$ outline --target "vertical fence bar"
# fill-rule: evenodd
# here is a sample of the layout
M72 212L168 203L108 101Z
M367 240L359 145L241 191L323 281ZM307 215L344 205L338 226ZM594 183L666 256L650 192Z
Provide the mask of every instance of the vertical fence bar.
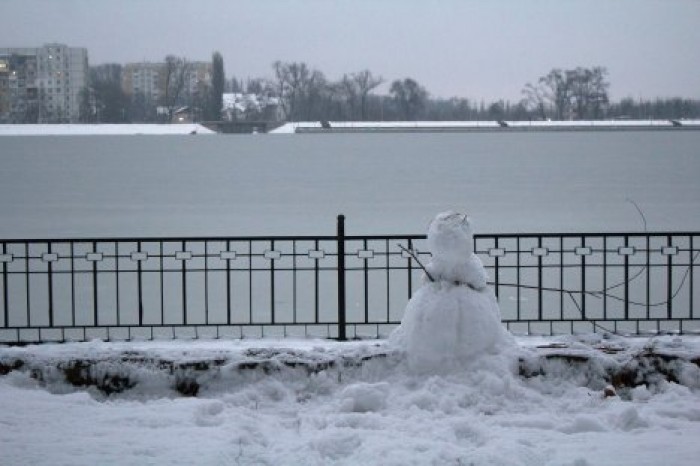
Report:
M25 264L26 268L25 272L26 292L26 299L27 307L26 311L27 315L27 326L31 327L31 304L30 282L29 243L25 242L24 244L25 248Z
M364 284L363 282L364 290L364 322L369 324L369 289L368 262L368 258L365 254L365 258L363 260ZM368 244L367 239L363 239L363 250L367 252Z
M273 252L275 245L275 241L271 239L270 244L270 248L271 253L270 258L270 287L271 309L271 323L275 324L276 321L275 316L275 260Z
M386 295L386 322L389 322L390 310L390 260L389 240L387 239L385 244L386 262L386 278L387 282Z
M3 292L4 326L9 328L9 299L8 286L7 265L7 261L2 261L3 285ZM6 243L2 242L2 251L3 255L7 255Z
M667 256L667 318L670 319L672 318L673 303L672 304L673 294L673 288L672 284L673 274L673 266L672 259L673 255L669 253ZM672 236L668 234L667 239L667 247L672 248Z
M337 263L338 303L338 339L342 341L346 340L346 311L345 307L346 301L345 278L345 216L341 214L337 218Z
M74 242L71 241L70 246L70 263L71 291L71 325L75 326L76 317L75 294L75 265L74 261L75 257L74 248Z
M160 266L159 269L160 293L160 297L161 325L165 325L164 318L164 306L165 308L164 299L164 257L163 259L164 251L164 246L163 241L159 241L159 262Z
M226 285L227 319L227 324L231 326L231 282L230 249L231 241L227 239L226 245L227 245L226 249L229 254L226 255Z
M564 308L564 246L564 238L560 236L559 241L559 245L560 255L559 268L560 288L559 292L560 308L560 319L563 320Z
M293 323L297 324L297 255L296 240L292 240L292 303ZM285 333L286 331L286 325L285 327Z
M117 326L121 326L120 319L120 312L121 308L120 303L120 294L119 263L120 259L119 248L119 242L115 241L114 245L115 247L115 275L116 297L116 308Z
M54 320L53 297L53 261L49 259L48 264L48 304L49 322L49 326L52 327L54 326ZM52 243L47 241L48 254L52 254Z
M691 319L695 316L694 307L694 296L693 298L694 290L694 260L695 256L694 243L694 236L690 234L689 239L689 277L690 281L689 296L689 318Z
M209 325L209 299L208 272L208 264L209 260L208 251L208 243L205 239L204 244L204 292L205 320L205 324Z
M516 320L520 320L521 303L520 300L521 295L520 288L520 237L516 237L516 285L518 285L516 289ZM529 329L529 322L528 324L528 331Z
M319 260L318 256L314 261L314 323L318 324L319 322ZM315 240L315 250L319 250L319 240Z
M627 320L629 319L629 258L629 254L625 254L624 259L624 315L624 319ZM624 239L624 244L625 248L629 247L629 236L625 234Z
M98 319L99 315L98 310L98 290L97 267L97 261L93 261L92 271L93 287L93 301L94 321L94 325L98 327ZM92 245L92 251L96 254L96 249L97 242L93 240ZM86 260L87 258L87 252L86 254Z
M407 276L408 282L408 299L412 298L412 257L409 253L407 258L408 264L407 263L408 272ZM408 242L408 250L413 252L413 246L412 241L409 237ZM497 297L497 290L496 295Z
M248 240L248 265L249 285L248 289L249 295L249 323L253 324L253 264L252 266L253 258L253 242Z
M188 320L187 297L187 286L186 265L186 261L183 256L182 265L182 290L183 312L183 324L188 326ZM186 241L182 241L181 245L183 253L186 251Z
M498 301L499 295L500 274L499 263L500 258L499 253L495 253L494 264L494 274L495 294ZM494 246L497 251L499 247L499 238L495 236L495 242Z
M603 236L603 289L604 293L602 297L603 301L603 320L607 320L607 258L607 236Z
M583 321L587 320L586 315L586 255L581 253L581 317ZM585 248L586 244L585 237L581 235L580 239L581 243L581 248Z
M543 294L542 290L543 282L543 257L540 253L538 256L538 263L537 267L538 273L538 321L542 321L543 313ZM538 236L538 248L542 248L542 236Z
M137 245L137 251L139 255L137 263L137 283L138 301L139 321L139 325L142 326L143 324L144 307L143 306L143 288L142 265L141 255L142 249L142 242L138 240ZM117 312L119 316L120 311L118 308Z
M651 255L651 239L648 234L646 237L646 250L647 248L646 263L646 301L645 312L646 320L650 318L651 291L650 293L651 285L651 263L650 259Z

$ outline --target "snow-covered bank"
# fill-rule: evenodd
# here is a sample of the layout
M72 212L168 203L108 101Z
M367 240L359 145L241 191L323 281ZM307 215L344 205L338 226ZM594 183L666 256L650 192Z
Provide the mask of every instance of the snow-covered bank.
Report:
M324 128L320 121L300 122L289 122L271 131L270 134L291 134L299 132L361 132L444 131L515 130L587 130L664 129L683 128L700 129L700 120L578 120L576 121L373 121L332 121Z
M77 135L172 135L195 134L216 134L215 132L199 124L0 124L0 136L53 136L64 135L68 136Z
M46 378L42 382L28 366L0 376L0 442L3 446L2 460L8 464L85 465L89 464L314 465L338 464L393 465L467 464L482 465L694 465L698 459L697 438L700 433L700 369L688 360L700 355L700 337L661 337L650 340L594 336L519 339L515 354L533 369L538 361L547 368L519 376L515 367L504 372L501 365L485 357L459 371L440 375L412 375L402 357L381 341L341 343L319 340L188 341L54 344L0 349L2 360L20 357L39 368L78 358L119 360L147 356L183 364L196 374L198 360L220 361L196 397L181 397L174 391L159 395L158 367L143 365L140 377L141 391L132 390L109 397ZM633 356L650 351L687 360L680 384L660 378L652 383L618 389L619 396L609 396L591 382L607 383L598 377L609 364L636 364ZM320 362L337 361L363 361L360 365L328 366ZM318 370L308 371L291 363L315 365ZM581 367L582 358L590 358L595 363ZM569 354L570 358L555 358L555 354Z

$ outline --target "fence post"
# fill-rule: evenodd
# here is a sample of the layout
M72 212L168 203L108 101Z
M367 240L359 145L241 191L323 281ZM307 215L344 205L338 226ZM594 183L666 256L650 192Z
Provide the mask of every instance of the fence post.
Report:
M346 311L345 268L345 216L341 214L337 218L337 273L338 285L337 289L338 295L338 340L342 341L346 341Z

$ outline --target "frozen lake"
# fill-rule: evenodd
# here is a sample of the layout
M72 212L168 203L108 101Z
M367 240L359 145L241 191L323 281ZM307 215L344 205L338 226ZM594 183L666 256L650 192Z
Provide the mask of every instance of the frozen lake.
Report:
M371 134L216 136L121 136L3 137L0 143L0 238L31 238L109 236L308 235L335 233L335 215L345 213L348 234L423 233L434 214L447 208L469 212L479 232L639 231L643 227L637 211L626 199L633 199L645 213L651 230L700 230L700 132L634 132L423 134Z

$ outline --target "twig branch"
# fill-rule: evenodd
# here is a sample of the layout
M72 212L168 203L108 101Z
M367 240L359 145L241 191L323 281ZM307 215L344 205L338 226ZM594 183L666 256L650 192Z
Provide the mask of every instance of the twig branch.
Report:
M435 282L435 280L418 258L414 251L410 250L406 248L401 244L397 244L401 250L409 254L418 264L431 282Z

